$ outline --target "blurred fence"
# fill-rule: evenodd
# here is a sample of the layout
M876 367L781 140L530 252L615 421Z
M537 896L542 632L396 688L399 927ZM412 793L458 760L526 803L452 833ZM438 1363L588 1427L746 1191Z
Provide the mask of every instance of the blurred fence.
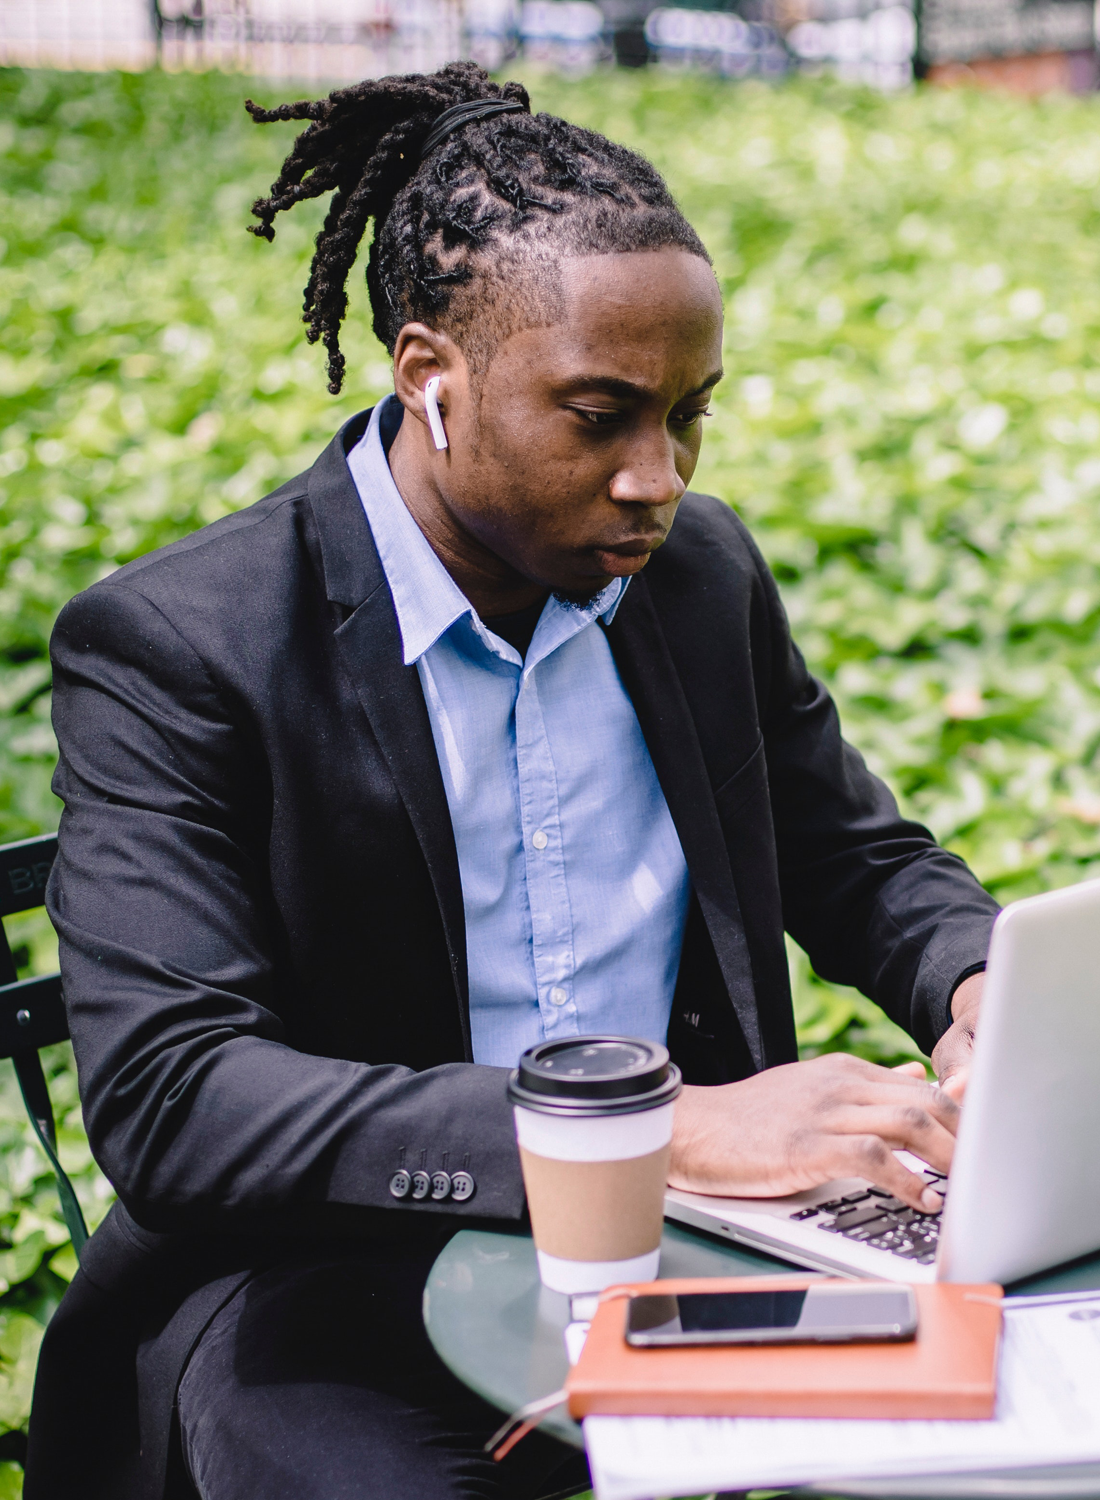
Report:
M214 68L300 79L348 80L394 72L430 70L457 56L473 57L492 71L518 55L576 76L604 62L706 70L730 77L778 78L793 70L826 71L885 90L908 86L916 68L947 81L982 81L984 68L992 82L1034 93L1051 86L1081 91L1095 86L1094 0L693 0L690 6L650 0L318 0L0 0L0 64L141 70L157 63L172 70Z
M141 70L157 63L172 70L214 68L294 78L338 80L436 68L451 57L472 56L492 70L518 55L575 75L611 60L630 66L650 62L674 68L699 68L733 77L778 77L795 67L828 68L887 89L910 82L914 21L906 0L741 0L736 9L655 7L647 0L449 0L0 0L0 64Z
M466 8L461 0L160 0L12 0L0 0L0 62L31 66L144 69L158 62L170 69L213 68L292 77L353 78L436 67L463 52L463 26ZM477 0L489 12L493 0Z
M759 7L769 22L749 20L735 13L664 8L652 12L645 23L645 36L657 58L668 66L701 67L735 77L778 77L794 68L827 69L850 81L868 83L882 89L902 88L913 80L912 61L916 45L916 20L908 4L863 0L788 0L776 16L777 6Z

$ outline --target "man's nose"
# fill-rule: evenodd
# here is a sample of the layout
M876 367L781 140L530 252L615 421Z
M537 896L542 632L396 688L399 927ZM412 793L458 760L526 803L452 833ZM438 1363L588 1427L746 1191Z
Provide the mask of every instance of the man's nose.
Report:
M633 442L625 461L612 478L609 488L610 498L616 502L657 506L676 503L687 490L676 468L674 446L668 434L662 431Z

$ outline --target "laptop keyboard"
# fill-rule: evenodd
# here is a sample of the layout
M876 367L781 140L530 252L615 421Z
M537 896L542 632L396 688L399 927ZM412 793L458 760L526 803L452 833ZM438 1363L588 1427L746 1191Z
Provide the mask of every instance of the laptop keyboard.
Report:
M932 1263L936 1258L941 1216L918 1213L883 1189L869 1188L795 1212L788 1217L795 1221L816 1220L816 1227L894 1254L922 1265ZM927 1171L923 1175L928 1183L944 1196L946 1180L941 1174Z

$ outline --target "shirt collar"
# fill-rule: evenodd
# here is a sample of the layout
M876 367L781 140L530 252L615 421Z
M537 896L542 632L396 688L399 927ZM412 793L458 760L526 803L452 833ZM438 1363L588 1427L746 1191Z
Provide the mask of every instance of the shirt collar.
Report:
M403 663L413 665L459 620L467 616L472 631L489 651L505 660L522 665L518 653L488 630L437 556L404 503L391 474L379 427L384 404L397 398L391 395L375 407L364 436L347 457L348 467L359 494L392 595L403 645ZM562 605L552 597L539 622L525 666L530 669L572 635L600 617L610 624L630 579L616 578L583 609Z

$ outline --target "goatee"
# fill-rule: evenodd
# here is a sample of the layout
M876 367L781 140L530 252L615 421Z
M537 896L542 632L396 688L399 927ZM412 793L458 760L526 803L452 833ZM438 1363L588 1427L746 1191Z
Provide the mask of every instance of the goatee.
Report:
M556 602L568 609L584 611L594 602L603 591L604 585L596 588L582 592L569 592L554 590L552 595Z

